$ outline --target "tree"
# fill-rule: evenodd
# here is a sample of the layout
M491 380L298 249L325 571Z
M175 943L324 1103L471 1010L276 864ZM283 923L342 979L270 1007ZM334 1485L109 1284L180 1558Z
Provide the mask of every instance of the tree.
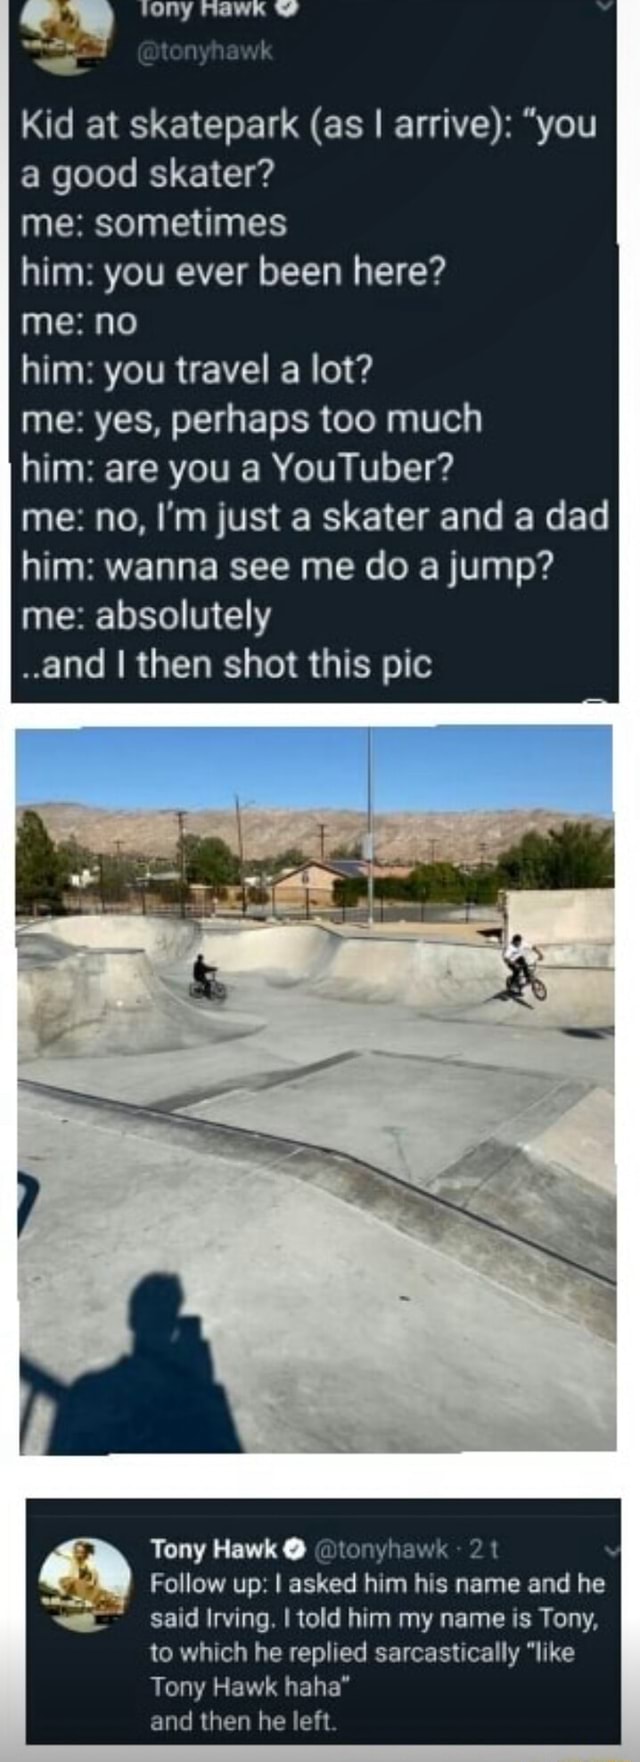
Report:
M367 894L367 877L349 877L342 879L337 879L333 884L333 897L335 905L344 908L358 905L361 898Z
M443 862L431 864L418 864L409 877L409 886L412 897L422 902L431 901L446 903L453 903L464 900L465 894L464 880L454 865Z
M305 866L313 859L309 859L307 854L296 846L274 855L260 859L255 866L258 872L262 874L284 874Z
M548 836L533 831L524 835L517 845L511 847L500 856L498 867L504 886L517 890L524 889L544 889L549 886L548 877L549 842Z
M52 911L60 911L62 907L62 893L66 875L66 863L60 857L41 817L33 810L24 810L18 830L16 841L16 891L19 904L33 906L37 904L45 905Z
M58 855L65 870L67 878L74 874L81 874L85 869L94 870L96 863L96 858L94 853L73 836L67 840L63 840L57 847Z
M478 905L496 905L503 883L498 869L481 869L465 876L465 897L468 902Z
M613 831L610 827L596 828L589 822L565 822L561 829L553 829L546 835L530 832L516 845L502 855L497 869L503 886L514 890L529 889L554 890L572 888L612 887L614 879Z
M184 839L184 850L186 878L189 883L199 883L214 888L236 884L241 879L239 862L237 857L224 840L217 837L198 838L192 834Z
M547 885L552 888L605 888L613 885L614 875L613 828L596 829L591 823L565 822L561 829L550 831L547 867Z
M282 876L309 865L314 859L309 857L307 853L296 847L250 860L245 866L264 880Z
M375 898L381 900L388 900L392 902L399 902L412 899L412 895L408 880L403 878L384 876L375 876Z
M345 843L331 850L330 855L330 861L358 861L362 860L362 850L361 843L357 840L349 844Z
M138 874L138 866L134 859L108 855L100 858L100 888L103 899L116 903L125 899L130 895L132 885L136 883Z

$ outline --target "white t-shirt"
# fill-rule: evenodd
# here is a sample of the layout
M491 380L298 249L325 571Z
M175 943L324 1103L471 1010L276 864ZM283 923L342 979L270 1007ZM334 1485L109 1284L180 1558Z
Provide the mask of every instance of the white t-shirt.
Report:
M536 957L531 946L523 942L517 945L512 941L505 951L504 957L507 962L515 962L519 959L522 959L529 965L535 964Z

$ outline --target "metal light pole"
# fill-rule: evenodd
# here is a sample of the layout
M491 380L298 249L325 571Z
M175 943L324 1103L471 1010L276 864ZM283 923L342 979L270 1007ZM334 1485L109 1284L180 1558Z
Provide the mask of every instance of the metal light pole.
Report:
M236 794L234 798L235 802L239 859L242 902L242 915L246 917L247 904L244 865L244 851L242 817L242 808L239 796Z
M185 815L184 811L176 811L179 830L179 853L181 880L180 896L180 916L184 919L186 915L186 864L184 827Z
M368 868L368 928L373 930L374 924L374 764L373 731L370 727L367 732L367 846Z

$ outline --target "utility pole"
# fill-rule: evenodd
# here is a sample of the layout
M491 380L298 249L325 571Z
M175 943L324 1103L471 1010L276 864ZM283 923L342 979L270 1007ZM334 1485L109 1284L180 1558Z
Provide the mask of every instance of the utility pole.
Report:
M124 890L121 886L122 856L122 840L115 840L116 849L115 870L114 879L115 883L114 890L114 899L122 904L124 895Z
M104 859L101 853L98 857L99 881L99 887L102 913L104 914L105 910L104 868Z
M368 928L373 930L374 924L374 764L373 731L370 727L367 732L367 848L368 870Z
M431 841L431 863L433 867L435 865L437 846L437 842L434 838Z
M320 841L320 860L324 862L325 854L325 842L327 827L325 823L320 823L318 830Z
M178 841L181 882L180 887L180 915L184 919L186 915L186 861L184 824L186 816L184 811L177 809L176 814L179 831L179 837Z
M242 894L242 916L246 917L247 903L245 878L244 849L242 815L242 809L239 796L236 794L234 798L235 802L240 872L240 878Z

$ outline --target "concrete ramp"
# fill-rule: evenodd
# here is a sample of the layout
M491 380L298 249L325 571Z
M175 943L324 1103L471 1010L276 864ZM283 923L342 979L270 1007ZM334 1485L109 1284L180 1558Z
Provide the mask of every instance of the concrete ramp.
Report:
M419 1009L445 1002L478 1003L499 985L505 969L496 949L451 942L378 935L350 935L335 929L312 924L304 926L270 926L251 930L230 928L204 932L204 958L220 966L224 972L262 975L277 984L308 984L316 995L344 1001L394 1003Z
M28 1451L56 1448L41 1412L48 1388L54 1405L120 1365L128 1350L127 1305L140 1280L164 1270L179 1278L189 1313L200 1315L247 1450L611 1449L614 1441L615 1205L610 1079L613 970L569 943L543 970L550 1002L531 1006L504 997L505 971L499 950L478 941L332 927L211 923L101 916L48 922L20 935L21 1169L36 1172L40 1192L23 1233L22 1337L27 1370ZM190 965L197 948L222 971L230 996L222 1010L187 996ZM68 1240L70 1217L78 1238L79 1279L57 1278L56 1243Z
M424 1010L443 1004L480 1002L499 985L504 966L495 949L453 943L373 937L351 938L333 935L331 959L323 976L314 982L314 990L329 997L382 1003L389 1002Z
M65 959L20 971L18 981L18 1013L20 1057L23 1062L41 1056L68 1057L128 1052L134 1055L185 1048L253 1033L260 1024L244 1017L227 1017L213 1008L199 1009L167 992L142 949L99 950L74 953Z
M144 950L151 958L167 962L188 955L198 941L199 931L193 923L170 917L106 913L80 915L47 920L23 926L18 937L19 948L28 940L42 938L44 944L54 941L70 949Z
M458 1014L461 1020L521 1027L609 1032L614 1019L614 978L612 945L556 944L550 948L541 973L549 992L547 1004L538 1005L528 991L520 1001L505 993L506 970L498 948L488 946L389 934L352 934L316 924L203 928L173 919L107 914L49 921L19 935L26 965L33 964L41 941L44 961L53 963L64 950L77 949L78 976L82 962L100 951L143 951L159 972L183 960L186 966L198 949L225 974L255 976L273 985L307 987L319 998L369 1003L394 1004L430 1014Z
M529 1029L559 1029L569 1033L611 1033L613 1029L615 997L615 975L611 967L559 967L548 965L545 960L544 967L539 970L548 992L546 1003L538 1003L528 989L521 998L510 996L501 981L501 988L473 1009L465 1006L455 1013L459 1019L470 1023L499 1025Z
M312 980L329 965L334 956L334 944L337 940L331 931L314 924L297 926L279 925L256 926L252 928L221 927L198 932L206 961L218 965L227 973L260 973L278 983L300 983Z
M615 980L612 949L564 945L552 949L541 973L549 993L545 1005L537 1004L529 991L521 1001L506 995L506 969L498 948L455 942L377 935L351 935L329 928L310 926L205 932L204 955L228 973L261 974L277 984L307 984L317 996L337 1000L400 1005L426 1013L459 1015L459 1019L520 1027L610 1031L613 1022Z
M536 1158L560 1167L570 1174L610 1195L616 1192L615 1135L615 1108L613 1096L608 1092L596 1087L562 1115L534 1142L532 1148Z

